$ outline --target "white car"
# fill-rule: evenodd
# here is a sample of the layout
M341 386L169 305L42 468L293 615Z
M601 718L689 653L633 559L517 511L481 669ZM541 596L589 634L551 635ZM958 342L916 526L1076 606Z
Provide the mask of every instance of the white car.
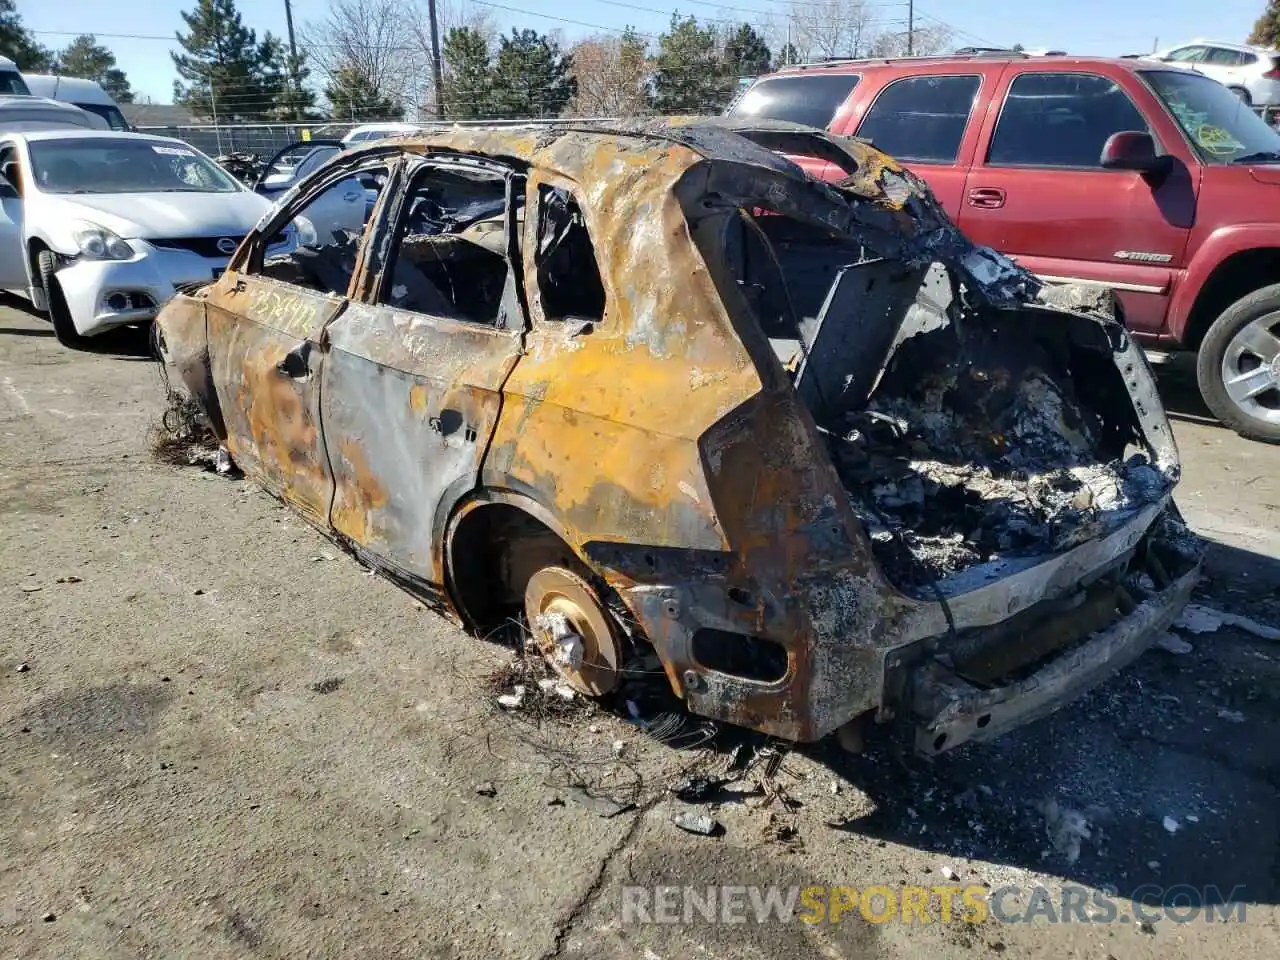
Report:
M54 75L26 74L23 78L32 95L71 104L85 111L103 118L110 129L129 132L130 126L115 101L97 82L87 79Z
M348 145L387 138L408 135L421 132L424 128L418 125L400 122L386 122L362 125L353 128L342 138L342 142Z
M69 346L114 327L150 321L179 285L208 282L222 271L242 239L272 207L270 201L244 188L206 156L180 140L136 134L74 129L0 134L0 288L26 294L38 310L47 312L59 340ZM268 251L285 253L293 248L295 231L291 226Z
M1247 104L1262 107L1280 104L1280 52L1274 49L1219 41L1196 40L1154 54L1150 58L1192 69L1218 81L1233 91Z
M58 129L103 130L110 129L107 121L97 114L88 112L68 103L27 95L0 95L0 134Z

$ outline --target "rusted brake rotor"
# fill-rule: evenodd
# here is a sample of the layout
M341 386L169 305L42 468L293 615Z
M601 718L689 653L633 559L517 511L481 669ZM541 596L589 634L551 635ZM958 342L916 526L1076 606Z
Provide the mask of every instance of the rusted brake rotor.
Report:
M525 591L525 612L534 641L550 665L578 692L590 696L599 696L614 690L620 681L620 650L611 620L595 591L586 580L568 569L549 565L531 576Z

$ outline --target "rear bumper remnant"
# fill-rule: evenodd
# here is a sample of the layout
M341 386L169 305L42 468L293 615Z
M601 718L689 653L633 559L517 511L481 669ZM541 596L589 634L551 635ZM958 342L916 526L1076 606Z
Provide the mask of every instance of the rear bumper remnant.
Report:
M1201 572L1198 562L1155 595L1133 608L1116 622L1044 664L1029 675L1011 682L983 687L970 683L944 662L935 659L913 672L911 705L915 720L915 748L920 754L935 755L970 741L986 741L1052 713L1106 680L1146 651L1171 625L1187 603Z

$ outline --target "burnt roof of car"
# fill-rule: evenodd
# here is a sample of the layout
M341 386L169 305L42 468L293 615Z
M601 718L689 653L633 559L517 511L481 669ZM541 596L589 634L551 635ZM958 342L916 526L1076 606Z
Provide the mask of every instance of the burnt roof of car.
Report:
M752 164L765 167L778 174L803 179L803 170L778 152L790 145L797 151L832 160L845 167L857 166L866 146L848 138L834 136L820 129L781 121L702 116L653 118L633 121L562 121L516 125L457 125L436 128L392 141L397 148L411 150L442 150L485 157L511 159L530 164L564 138L574 138L579 146L614 147L618 155L651 152L656 156L676 144L706 159ZM389 147L388 141L379 141L349 152L355 154ZM600 157L590 160L583 152L577 164L583 172ZM572 158L562 152L557 158L561 166L573 167Z

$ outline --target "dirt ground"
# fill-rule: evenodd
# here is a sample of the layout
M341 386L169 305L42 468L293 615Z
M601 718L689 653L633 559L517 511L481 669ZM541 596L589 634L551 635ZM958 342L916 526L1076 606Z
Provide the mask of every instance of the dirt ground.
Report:
M1186 636L1189 653L1156 649L1084 701L1005 739L926 763L901 754L881 735L860 758L821 745L770 756L758 740L669 715L648 730L580 702L555 712L532 696L514 713L496 707L494 678L512 658L508 649L471 638L355 563L250 483L151 460L146 436L162 405L159 378L137 338L115 337L94 353L67 352L11 298L0 307L0 954L16 957L432 957L715 958L963 956L1273 958L1280 955L1280 645L1233 626ZM1193 898L1243 900L1244 919L1141 922L1123 906L1113 923L998 922L869 922L854 909L839 922L645 923L623 913L627 885L936 886L1017 887L1008 904L1029 904L1037 886L1135 895L1177 887ZM1185 463L1179 505L1212 545L1201 604L1280 625L1280 449L1239 440L1207 419L1183 371L1161 375ZM717 775L739 770L711 804L684 805L670 793L689 774ZM709 813L724 829L714 838L685 832L671 822L677 812Z

